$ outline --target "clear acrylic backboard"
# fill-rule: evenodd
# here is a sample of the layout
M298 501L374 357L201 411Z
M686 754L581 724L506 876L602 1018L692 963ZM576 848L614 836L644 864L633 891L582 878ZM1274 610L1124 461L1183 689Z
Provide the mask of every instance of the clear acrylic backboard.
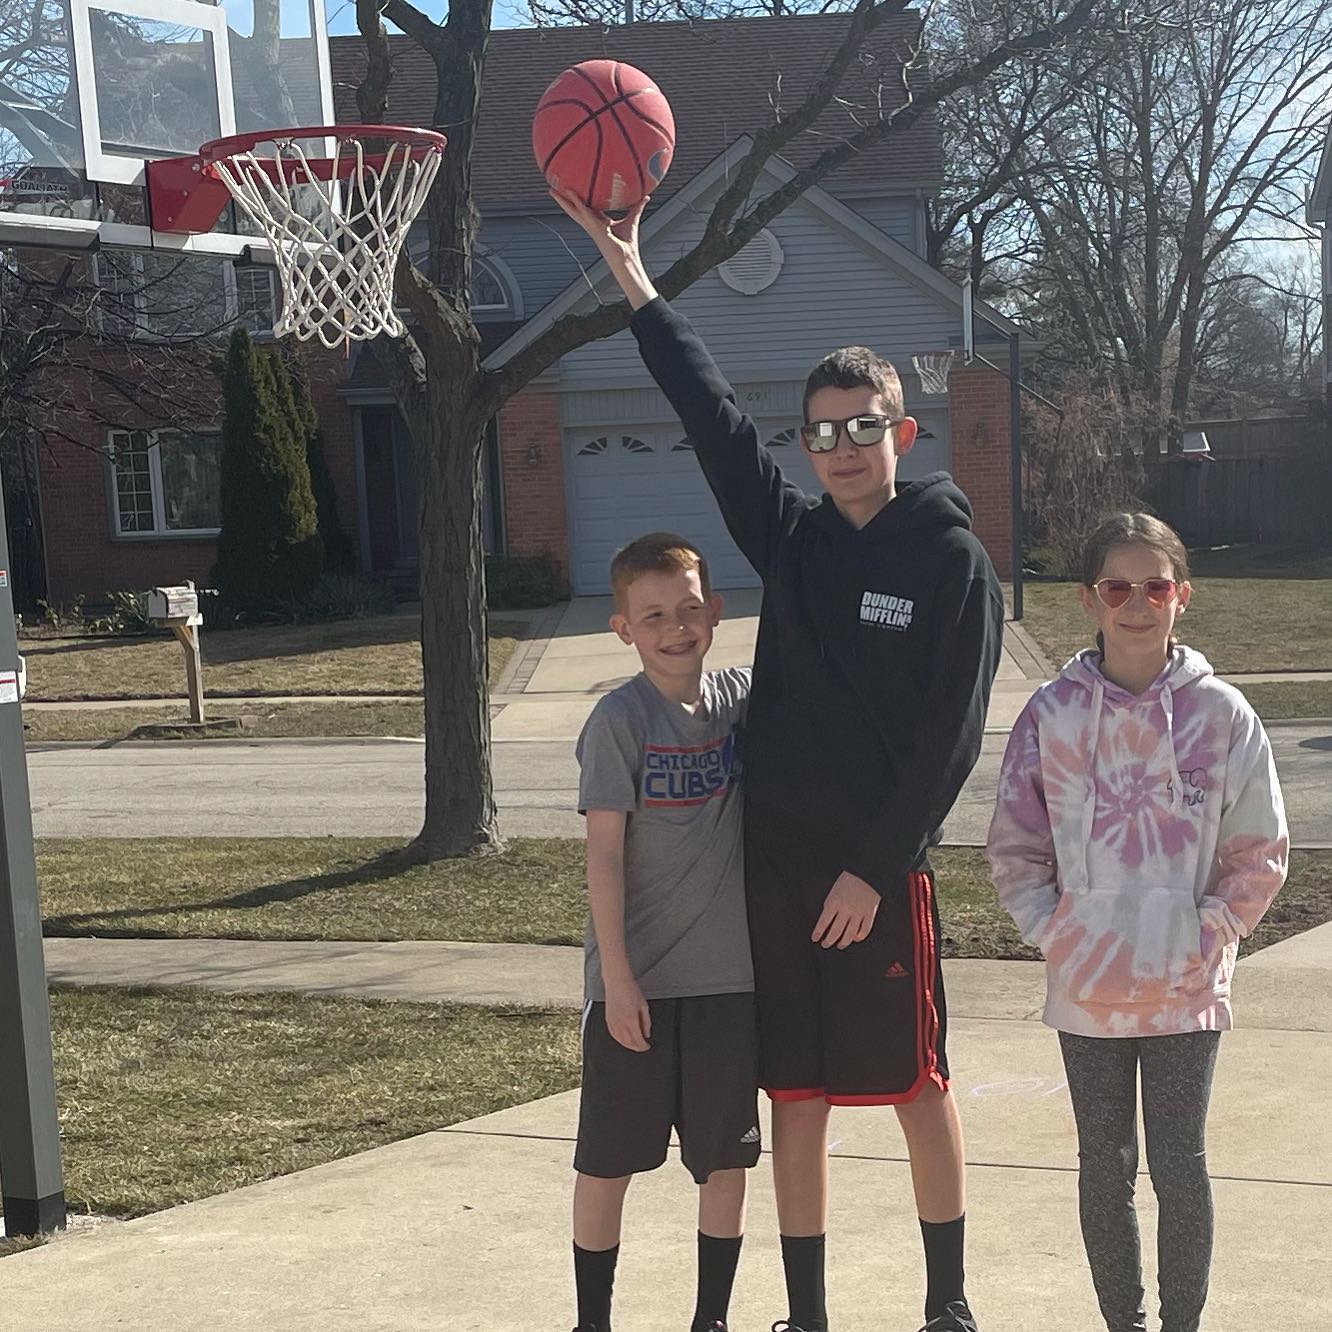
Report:
M331 123L333 108L324 0L81 0L0 0L0 244L125 245L238 255L253 243L253 232L229 208L210 234L184 237L153 231L144 184L146 161L195 154L202 143L221 136L276 126Z

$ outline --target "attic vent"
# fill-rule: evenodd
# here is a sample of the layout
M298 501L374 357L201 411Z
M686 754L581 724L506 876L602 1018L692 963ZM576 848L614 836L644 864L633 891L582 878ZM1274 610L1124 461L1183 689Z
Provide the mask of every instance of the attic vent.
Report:
M761 231L736 254L722 264L718 270L719 276L732 289L743 294L755 295L774 283L781 270L784 258L782 250L775 236L766 229Z

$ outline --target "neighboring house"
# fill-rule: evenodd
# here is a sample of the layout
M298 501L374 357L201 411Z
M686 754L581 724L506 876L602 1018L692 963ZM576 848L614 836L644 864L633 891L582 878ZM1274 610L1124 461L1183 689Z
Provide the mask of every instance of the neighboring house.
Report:
M261 337L270 337L275 313L273 275L266 267L241 267L216 256L181 257L134 251L106 251L79 261L93 264L99 287L131 296L106 305L116 316L93 308L91 333L106 333L106 341L70 339L67 363L49 368L43 396L49 404L46 437L37 458L47 601L62 605L79 596L98 602L109 593L192 579L206 584L215 561L220 515L221 398L218 364L230 329L239 321ZM355 494L349 420L336 390L345 378L345 357L311 353L303 355L325 428L333 437L328 459L346 511L352 512ZM346 442L336 447L340 424Z
M928 116L810 189L742 253L692 286L676 303L695 320L785 469L801 484L814 484L796 436L804 375L823 354L840 344L867 343L891 358L902 372L908 411L921 421L921 439L900 470L908 478L939 468L949 469L973 500L977 530L1002 573L1010 572L1009 382L1001 375L955 361L947 397L922 395L910 356L962 345L961 292L925 262L924 207L943 177L938 131ZM492 33L474 154L473 190L482 217L472 300L486 355L497 365L562 314L616 295L589 241L548 198L530 149L531 114L542 89L570 63L604 55L638 64L658 80L677 113L676 158L643 223L648 266L659 272L694 242L719 190L744 154L747 135L799 101L846 31L844 14L595 29L502 30ZM577 594L605 592L609 559L618 545L649 528L673 528L702 545L723 588L756 581L726 534L673 413L651 381L627 332L572 352L506 404L491 428L485 462L487 548L508 554L552 554ZM113 464L88 451L42 474L51 598L208 575L216 536L196 495L215 485L215 443L154 436L149 421L114 444ZM363 570L408 582L416 567L415 490L410 442L373 354L358 346L346 357L316 356L316 395L345 528L355 534ZM920 16L907 13L875 32L847 77L847 96L867 104L901 99L899 53L916 32ZM434 105L434 66L410 38L394 37L389 121L429 125ZM783 182L853 124L836 109L770 164L760 188ZM330 43L340 120L352 121L366 53L359 36ZM216 385L201 388L200 427L216 428ZM986 349L989 360L1007 364L1003 340ZM1001 339L1015 330L990 312Z
M1332 341L1332 126L1330 126L1323 149L1314 185L1309 197L1306 213L1306 220L1310 226L1318 228L1321 234L1321 289L1323 297L1323 341L1324 393L1332 402L1332 352L1328 349Z

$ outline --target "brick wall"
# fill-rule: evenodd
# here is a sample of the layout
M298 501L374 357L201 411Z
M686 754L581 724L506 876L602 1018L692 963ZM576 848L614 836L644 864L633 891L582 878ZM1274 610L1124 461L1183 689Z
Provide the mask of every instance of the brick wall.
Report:
M190 579L205 583L215 559L215 540L194 538L117 538L106 449L109 443L106 417L114 411L117 428L149 429L163 424L117 398L100 389L90 368L123 377L170 378L175 400L190 403L190 420L200 428L217 428L220 423L220 390L217 376L203 367L190 371L145 347L134 359L122 349L83 345L70 351L82 373L43 396L63 401L57 426L63 439L51 434L40 452L40 476L49 601L65 604L81 594L91 602L102 601L109 591L133 590Z
M220 428L221 400L219 376L205 367L186 372L177 358L169 363L148 345L136 347L132 354L120 348L100 349L84 345L71 352L81 374L48 395L63 402L58 428L62 439L52 433L39 461L49 600L65 604L80 594L95 603L111 591L134 590L190 579L206 584L216 557L216 542L210 538L116 536L106 449L108 400L87 371L93 364L126 379L136 375L149 379L169 373L176 400L190 402L190 418L198 428ZM307 353L312 388L325 436L327 460L339 498L339 514L345 530L356 538L356 493L351 411L335 392L346 366L340 353ZM117 426L150 429L165 423L118 402Z
M500 410L498 428L508 553L517 555L544 554L552 555L566 578L569 564L562 440L557 393L529 387L515 396Z
M1001 577L1012 576L1010 435L1010 390L1007 378L982 367L955 367L948 380L952 476L973 504L975 530Z

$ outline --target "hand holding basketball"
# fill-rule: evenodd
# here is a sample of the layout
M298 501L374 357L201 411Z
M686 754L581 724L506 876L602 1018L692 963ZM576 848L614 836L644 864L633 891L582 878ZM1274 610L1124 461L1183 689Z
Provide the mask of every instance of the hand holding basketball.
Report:
M639 224L649 198L645 197L633 206L623 218L614 218L590 208L579 198L571 193L552 189L551 196L569 216L585 230L614 272L634 262L641 262L639 251Z

